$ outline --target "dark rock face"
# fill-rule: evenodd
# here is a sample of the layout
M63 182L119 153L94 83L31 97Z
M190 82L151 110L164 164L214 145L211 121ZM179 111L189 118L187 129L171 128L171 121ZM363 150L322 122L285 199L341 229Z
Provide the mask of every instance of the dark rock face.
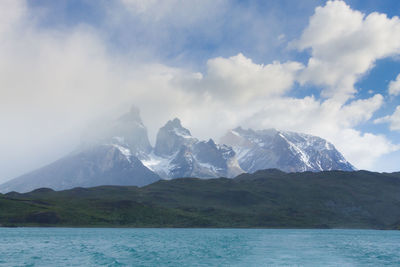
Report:
M177 154L173 159L171 162L171 167L169 173L169 178L187 177L191 177L193 176L193 172L195 168L195 159L188 146L181 146L181 148Z
M204 141L196 143L193 148L193 150L197 157L199 161L204 162L202 163L212 164L216 167L220 169L227 168L227 160L229 157L234 157L235 155L232 149L227 148L226 146L222 147L217 147L217 146L211 138L208 142L204 142Z
M255 131L250 129L246 130L239 127L228 132L221 140L222 143L232 146L236 153L241 168L248 172L253 172L264 169L276 168L288 172L318 171L331 170L338 170L351 171L355 169L336 149L332 144L321 138L314 136L299 133L279 131L274 129Z
M155 155L162 156L166 156L171 155L175 153L180 150L183 145L189 146L198 141L192 137L190 131L187 129L182 127L181 123L179 119L175 118L175 119L167 122L166 125L161 128L160 129L157 135L156 144L154 150Z
M182 126L179 119L175 119L169 122L159 130L153 155L149 155L160 162L158 165L149 166L145 160L144 164L164 178L193 177L208 178L223 177L233 177L243 172L238 165L235 156L235 152L230 148L226 146L219 146L211 139L207 142L199 140L191 136L190 131Z

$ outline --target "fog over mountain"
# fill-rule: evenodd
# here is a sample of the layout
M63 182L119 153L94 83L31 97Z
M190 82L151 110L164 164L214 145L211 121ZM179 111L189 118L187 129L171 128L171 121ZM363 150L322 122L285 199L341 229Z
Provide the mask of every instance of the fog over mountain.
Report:
M81 145L75 149L69 154L46 166L8 181L0 186L0 192L27 192L42 187L51 188L55 190L63 190L78 187L90 187L104 185L129 185L142 186L150 184L160 179L168 179L188 177L206 178L213 178L224 177L233 178L245 172L250 173L265 169L274 168L289 172L319 171L334 170L352 171L356 169L331 144L320 137L291 132L285 132L272 129L257 131L251 129L245 130L239 127L229 131L221 140L221 144L217 144L213 139L202 141L192 136L190 131L182 126L181 121L177 118L170 120L159 129L154 148L150 144L146 128L142 121L139 110L133 106L129 112L110 122L106 128L96 127L91 130L92 134L84 135Z
M226 149L217 141L229 130L239 126L256 132L271 129L279 129L280 133L294 132L317 136L332 144L355 168L376 171L398 171L400 158L400 116L399 91L400 21L398 17L400 2L392 1L374 4L370 1L348 0L316 1L227 1L223 0L181 1L168 0L57 1L2 0L0 4L0 126L0 183L42 167L66 155L80 144L82 132L95 120L104 123L90 139L92 143L98 139L124 135L125 131L134 130L117 125L128 118L114 119L125 112L133 103L141 110L141 123L146 126L146 134L139 126L124 143L132 147L132 154L141 153L158 155L155 150L159 128L168 121L178 117L182 124L199 143L186 144L188 154L210 149L215 151L215 155L222 155ZM235 164L222 156L218 169ZM111 133L101 132L112 120L115 124ZM192 170L201 171L199 165ZM137 139L141 146L134 146ZM325 152L317 157L322 160ZM300 148L300 143L292 149Z

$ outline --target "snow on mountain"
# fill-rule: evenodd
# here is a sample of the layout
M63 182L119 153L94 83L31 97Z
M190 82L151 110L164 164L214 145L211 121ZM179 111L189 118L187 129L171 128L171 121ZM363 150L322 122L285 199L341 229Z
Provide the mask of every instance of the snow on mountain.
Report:
M192 136L189 130L183 127L179 119L176 118L168 122L158 131L156 143L153 153L149 154L147 160L142 160L143 164L164 178L191 177L211 178L216 177L233 177L243 172L239 166L236 160L234 151L230 148L226 146L218 146L213 140L205 141L200 141Z
M60 190L70 189L76 187L91 187L103 185L128 185L143 186L154 182L160 179L158 175L146 168L138 158L132 155L128 149L117 145L106 144L89 148L83 151L71 154L44 167L11 180L5 183L0 186L0 192L8 192L12 191L23 192L28 192L38 188L45 187Z
M332 170L343 170L350 171L355 169L341 154L332 144L319 137L300 133L281 131L271 129L256 131L250 129L246 130L239 127L228 132L225 136L221 138L221 143L231 146L236 153L240 167L247 172L254 172L261 169L275 168L289 172L317 171Z
M149 141L147 130L141 119L139 109L132 107L130 111L113 121L108 122L104 125L95 125L92 129L88 129L89 135L88 133L84 136L79 149L83 151L91 147L106 144L113 144L129 150L130 153L140 159L144 158L152 151L152 147Z
M41 187L48 187L58 190L71 188L79 186L87 187L101 185L132 185L141 186L149 184L162 178L167 179L182 177L214 178L219 177L234 177L244 172L253 172L263 169L275 168L289 172L335 170L354 170L353 166L338 152L332 144L321 138L309 135L272 129L256 131L237 128L228 132L221 140L222 145L216 143L211 139L207 141L201 141L191 135L190 131L182 126L180 120L176 118L167 122L158 132L154 148L150 145L146 128L142 122L138 108L132 108L129 112L110 123L96 132L97 128L93 129L95 133L91 138L86 138L84 143L74 152L51 164L12 180L0 186L0 192L15 191L24 192Z

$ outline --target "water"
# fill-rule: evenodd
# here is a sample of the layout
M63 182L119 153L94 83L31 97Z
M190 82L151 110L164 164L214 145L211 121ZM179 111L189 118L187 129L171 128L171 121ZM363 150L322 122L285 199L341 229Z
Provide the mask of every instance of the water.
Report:
M400 231L346 230L276 230L254 229L96 229L74 228L0 228L0 266L160 266L320 266L365 266L400 265Z

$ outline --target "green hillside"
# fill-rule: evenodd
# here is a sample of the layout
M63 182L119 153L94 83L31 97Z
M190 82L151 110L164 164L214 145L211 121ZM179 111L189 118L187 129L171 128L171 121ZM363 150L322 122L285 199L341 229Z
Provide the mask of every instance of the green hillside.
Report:
M0 224L4 226L54 226L117 227L249 227L272 228L352 228L397 229L400 224L400 173L382 174L363 171L351 172L336 171L315 173L284 173L277 170L266 170L250 174L241 175L233 179L222 178L205 180L192 178L184 178L167 181L160 181L145 187L105 186L90 188L79 188L63 191L54 191L50 189L40 189L24 194L12 192L0 196Z

